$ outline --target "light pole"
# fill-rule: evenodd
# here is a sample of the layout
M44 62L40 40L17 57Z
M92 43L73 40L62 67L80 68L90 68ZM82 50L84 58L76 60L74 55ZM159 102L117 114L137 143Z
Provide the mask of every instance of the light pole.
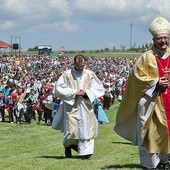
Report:
M130 27L130 48L132 47L131 43L132 45L132 29L133 25L131 20Z
M16 50L18 50L19 49L19 55L20 55L20 50L21 50L21 36L18 35L10 35L11 46L12 48L11 48L11 53L12 53L12 49L14 49L15 50L15 54L16 54ZM13 48L13 38L15 40L15 43L17 43L17 48L15 48L15 49ZM19 39L19 40L18 39ZM19 42L18 42L19 41ZM17 42L18 42L18 43Z
M19 36L19 56L20 58L21 50L21 36Z
M12 54L13 45L12 42L13 36L11 35L10 36L11 49L11 56Z

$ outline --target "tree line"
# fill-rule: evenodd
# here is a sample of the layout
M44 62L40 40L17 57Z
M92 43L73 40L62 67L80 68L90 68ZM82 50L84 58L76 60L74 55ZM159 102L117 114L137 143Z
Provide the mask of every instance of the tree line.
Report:
M86 53L87 51L91 53L95 53L110 52L143 52L149 49L152 45L152 43L148 44L147 42L146 44L144 44L141 46L136 47L136 44L135 44L131 47L130 48L126 48L126 46L125 45L121 45L119 49L117 48L115 47L117 46L113 46L112 49L111 49L107 47L103 48L104 49L90 50L81 50L78 52L82 53ZM36 46L32 48L31 47L27 50L28 52L33 51L38 51L38 46ZM77 53L77 51L71 50L65 50L65 52L63 53L68 54L66 53L72 54Z

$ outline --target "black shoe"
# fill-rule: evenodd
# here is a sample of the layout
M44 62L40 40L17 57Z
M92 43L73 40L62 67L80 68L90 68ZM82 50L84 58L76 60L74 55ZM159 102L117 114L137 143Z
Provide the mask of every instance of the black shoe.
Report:
M65 147L65 154L66 158L71 158L72 156L71 147Z
M90 159L91 155L91 154L87 155L83 155L79 156L79 158L84 160L89 159Z
M156 168L149 168L142 166L142 168L140 169L145 170L159 170Z
M157 167L156 168L156 169L161 170L170 170L170 166L169 163L159 163Z
M78 146L76 145L72 145L70 146L71 148L72 149L77 152L78 152Z

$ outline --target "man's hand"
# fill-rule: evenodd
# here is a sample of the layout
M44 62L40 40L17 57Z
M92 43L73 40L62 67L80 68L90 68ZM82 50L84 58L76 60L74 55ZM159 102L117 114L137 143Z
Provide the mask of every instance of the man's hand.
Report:
M86 92L83 90L79 89L76 94L78 96L84 96Z
M168 83L169 83L167 79L164 78L166 77L161 77L159 80L158 84L158 88L161 92L165 92L168 87Z

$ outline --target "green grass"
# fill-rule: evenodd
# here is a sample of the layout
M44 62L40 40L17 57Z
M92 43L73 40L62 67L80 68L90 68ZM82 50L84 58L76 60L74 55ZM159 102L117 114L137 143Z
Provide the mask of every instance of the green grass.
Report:
M139 52L126 52L128 51L120 52L115 52L117 51L113 52L112 51L108 52L95 52L85 51L83 54L87 57L91 56L100 57L122 57L120 58L125 57L125 58L128 57L126 58L130 57L131 58L140 56L142 54ZM26 52L22 52L22 55L26 55L29 56L36 55L34 56L38 55L38 52L37 51L28 51ZM75 51L75 53L69 53L69 52L64 54L64 56L74 56L79 53L81 52L79 51ZM60 55L60 51L53 51L52 56L54 57L58 55L59 53Z
M111 123L107 124L99 124L99 133L98 137L95 141L95 151L93 155L90 160L83 160L77 159L77 153L73 151L73 158L67 160L64 156L64 149L62 143L63 134L59 131L56 131L45 125L37 125L35 120L30 124L24 124L20 125L0 122L0 169L7 170L82 170L117 169L123 170L134 169L141 169L139 161L138 151L137 147L132 145L131 142L125 140L119 136L114 132L113 128L115 124L115 117L116 113L119 103L116 101L112 106L110 110L106 112L106 113Z

